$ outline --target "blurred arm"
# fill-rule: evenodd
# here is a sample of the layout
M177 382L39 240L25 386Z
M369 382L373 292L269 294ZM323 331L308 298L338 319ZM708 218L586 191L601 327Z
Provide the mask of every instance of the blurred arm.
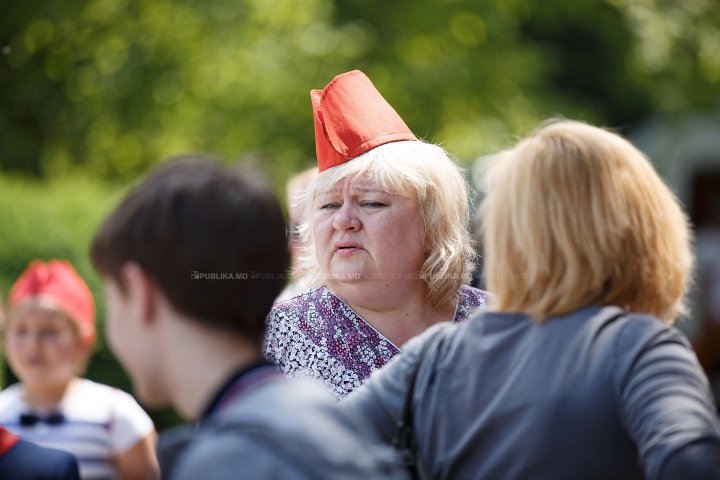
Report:
M154 431L135 444L132 448L122 455L116 458L116 464L122 480L155 480L160 478L160 471L155 451L157 442L157 435Z
M637 317L630 321L619 336L616 344L614 372L616 376L620 417L626 431L637 447L639 463L648 479L720 479L720 426L706 379L687 341L677 332L668 328L652 317Z
M662 480L668 480L705 479L709 480L720 479L720 454L718 454L718 445L710 440L704 440L687 446L674 454L668 461L663 471Z

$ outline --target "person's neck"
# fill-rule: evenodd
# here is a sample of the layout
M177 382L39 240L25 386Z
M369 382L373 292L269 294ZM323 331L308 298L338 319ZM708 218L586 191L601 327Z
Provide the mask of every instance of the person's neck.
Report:
M360 285L353 285L349 288L328 285L328 289L344 301L359 315L381 334L396 346L401 347L411 338L418 335L434 324L445 321L451 321L454 313L454 305L439 309L434 309L427 299L428 293L424 281L421 285L402 290L381 288L370 294L372 289L367 289Z
M80 380L76 376L65 381L48 385L23 384L24 392L22 397L25 402L34 407L45 409L52 409L62 402L68 392L75 382Z
M212 398L232 374L246 366L263 358L261 348L231 333L189 323L180 328L175 328L172 334L166 336L167 340L164 346L167 356L166 360L168 381L171 401L181 415L188 421L194 421L198 419Z

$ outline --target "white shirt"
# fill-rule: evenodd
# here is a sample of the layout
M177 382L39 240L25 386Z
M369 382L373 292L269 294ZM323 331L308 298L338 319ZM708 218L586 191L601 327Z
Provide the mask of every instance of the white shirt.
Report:
M113 459L124 454L154 430L154 425L147 414L130 395L115 388L82 379L73 385L61 404L51 411L39 409L30 405L21 398L25 390L21 384L15 384L0 393L0 424L13 433L41 446L65 451L77 456L82 480L119 478ZM23 426L20 422L21 415L33 414L43 419L54 413L62 413L65 419L62 423L53 425L40 421L32 426Z

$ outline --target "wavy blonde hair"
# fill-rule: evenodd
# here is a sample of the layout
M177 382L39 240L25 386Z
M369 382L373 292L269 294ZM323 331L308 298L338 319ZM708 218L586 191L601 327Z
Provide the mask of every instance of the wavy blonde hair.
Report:
M462 284L469 283L475 259L474 243L469 228L468 186L462 174L462 169L449 159L442 147L418 141L405 141L386 144L375 148L345 163L322 172L308 186L299 198L303 208L303 220L298 231L306 246L303 264L305 275L302 281L309 286L324 284L323 276L315 254L315 248L312 228L316 197L319 192L327 192L339 182L347 179L365 177L374 180L387 192L409 198L414 197L417 203L423 226L425 241L431 248L419 274L426 280L429 289L428 300L435 310L453 304Z
M693 260L690 244L691 236L688 220L675 197L643 154L619 135L578 122L562 121L544 126L510 150L500 154L489 168L487 180L488 193L481 206L482 230L485 251L485 272L489 288L496 298L494 311L528 311L537 321L569 313L588 305L615 305L632 312L653 314L671 325L682 310Z

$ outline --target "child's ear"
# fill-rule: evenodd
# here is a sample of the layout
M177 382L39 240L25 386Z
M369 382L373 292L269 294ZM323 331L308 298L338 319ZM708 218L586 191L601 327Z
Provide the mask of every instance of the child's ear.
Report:
M153 322L156 316L157 310L157 301L158 289L156 284L138 264L134 262L128 262L121 268L121 277L125 286L127 297L134 312L143 324L149 324Z
M77 347L80 353L81 361L83 368L85 368L94 350L95 341L84 341L80 340Z

